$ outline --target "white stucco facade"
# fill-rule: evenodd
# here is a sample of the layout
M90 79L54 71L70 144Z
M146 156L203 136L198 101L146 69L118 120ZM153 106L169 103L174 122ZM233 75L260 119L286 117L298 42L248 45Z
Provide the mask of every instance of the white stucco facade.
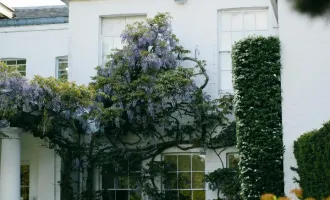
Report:
M26 76L30 79L35 75L40 75L45 77L56 76L56 58L69 55L69 68L68 73L70 81L75 81L79 84L88 84L95 73L95 67L102 64L102 44L101 31L103 18L113 18L135 16L141 16L152 17L159 12L169 12L173 18L173 29L183 46L191 51L191 56L206 61L210 81L206 90L212 97L218 97L220 92L233 92L230 85L231 77L230 69L223 69L221 53L223 22L220 17L222 12L232 11L239 15L242 12L266 11L267 27L262 31L262 35L279 35L282 45L282 52L283 128L284 134L283 139L286 150L284 157L285 189L287 193L292 189L299 187L291 181L296 174L290 170L290 166L296 166L292 146L294 140L307 131L320 127L322 123L330 119L330 95L328 91L330 84L328 80L330 73L330 67L326 65L330 60L327 49L330 44L330 27L324 19L311 19L294 11L286 0L279 1L278 13L279 19L278 25L270 0L208 0L204 2L197 0L189 0L184 4L177 3L173 0L94 0L84 1L74 0L69 2L69 10L70 18L69 23L46 25L34 25L14 27L0 27L0 59L17 58L26 59ZM30 166L30 185L29 200L60 200L60 192L59 185L61 160L53 151L42 146L42 140L34 138L30 134L23 133L20 137L20 161ZM206 174L222 166L218 157L212 151L207 151L205 156ZM230 37L231 42L246 36L245 32L259 32L255 30L244 29L234 40L234 33ZM226 163L226 154L237 151L234 146L221 153L222 160ZM216 192L207 190L206 199L210 200L216 198ZM170 152L181 152L177 149L171 149Z
M13 27L0 27L0 42L1 46L0 51L0 59L26 59L26 77L30 79L37 74L46 77L55 76L56 72L56 58L62 56L68 56L68 24L53 24L51 25L41 25Z
M279 34L282 45L282 63L283 67L282 72L282 95L283 101L282 105L283 125L283 137L285 148L284 160L285 186L287 194L291 189L299 187L293 183L292 178L298 175L290 170L291 166L296 167L296 163L293 153L293 143L298 137L304 133L321 127L324 122L330 120L330 96L329 92L330 84L329 78L330 72L329 64L330 60L328 48L330 44L330 27L325 18L316 18L312 19L308 16L302 15L293 10L290 4L286 1L279 1L279 26L280 24Z

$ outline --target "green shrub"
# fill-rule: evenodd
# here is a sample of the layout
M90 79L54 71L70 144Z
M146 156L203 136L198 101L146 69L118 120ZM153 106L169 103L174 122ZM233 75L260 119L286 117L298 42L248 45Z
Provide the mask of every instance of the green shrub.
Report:
M284 193L283 154L284 151L282 139L281 106L281 83L280 72L281 68L280 57L280 42L278 38L274 37L250 37L240 41L234 45L232 53L233 63L233 74L235 95L234 100L235 113L237 124L237 144L240 156L239 169L240 167L240 173L239 177L241 182L242 194L243 199L248 200L259 200L260 196L265 193L275 193L281 195Z
M227 200L241 200L240 193L240 182L238 176L238 171L237 169L229 168L220 168L208 174L207 174L205 178L206 182L208 182L209 188L213 191L218 191L218 199L219 197L219 193L221 192L225 196Z
M306 133L298 138L298 140L294 142L294 154L297 161L298 168L297 172L300 178L299 182L301 187L303 191L303 196L306 197L312 196L318 199L322 199L330 195L330 122L326 122L320 130L316 130Z

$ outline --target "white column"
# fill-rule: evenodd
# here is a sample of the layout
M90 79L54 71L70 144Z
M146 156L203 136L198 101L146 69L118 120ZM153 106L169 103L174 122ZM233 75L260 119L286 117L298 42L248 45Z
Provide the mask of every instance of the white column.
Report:
M20 200L20 137L22 130L18 128L7 128L0 130L9 137L2 139L1 152L1 170L0 175L1 177L0 200Z

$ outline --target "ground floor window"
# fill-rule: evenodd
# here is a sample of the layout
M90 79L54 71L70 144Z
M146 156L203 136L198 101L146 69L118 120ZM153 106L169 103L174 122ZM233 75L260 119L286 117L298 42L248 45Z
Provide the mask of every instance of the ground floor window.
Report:
M25 164L22 164L20 168L21 176L21 199L24 200L29 200L29 190L30 170L30 166Z
M205 200L205 180L204 182L205 174L205 155L196 154L187 154L164 154L163 159L166 167L168 171L168 175L163 179L165 194L168 198L182 200Z
M238 168L239 159L239 155L236 151L235 153L228 153L227 156L227 168Z
M114 167L113 165L107 165L102 167L102 177L101 175L102 182L103 200L142 200L141 194L142 193L136 190L137 186L137 181L141 174L141 163L137 164L132 164L128 162L118 164L118 167Z

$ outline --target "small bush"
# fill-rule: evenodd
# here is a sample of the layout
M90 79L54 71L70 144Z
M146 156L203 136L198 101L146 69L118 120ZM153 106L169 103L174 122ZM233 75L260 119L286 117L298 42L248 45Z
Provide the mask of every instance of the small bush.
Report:
M206 175L205 179L209 184L209 188L213 191L218 191L218 199L219 197L219 192L220 192L225 195L226 199L231 200L241 200L240 193L240 182L238 178L238 171L237 169L229 168L220 168L211 173L207 175Z
M317 199L322 199L330 195L330 122L326 122L319 130L314 130L310 132L306 133L298 138L298 140L294 142L294 154L297 161L298 168L297 172L300 178L299 182L303 192L303 197L314 197Z

